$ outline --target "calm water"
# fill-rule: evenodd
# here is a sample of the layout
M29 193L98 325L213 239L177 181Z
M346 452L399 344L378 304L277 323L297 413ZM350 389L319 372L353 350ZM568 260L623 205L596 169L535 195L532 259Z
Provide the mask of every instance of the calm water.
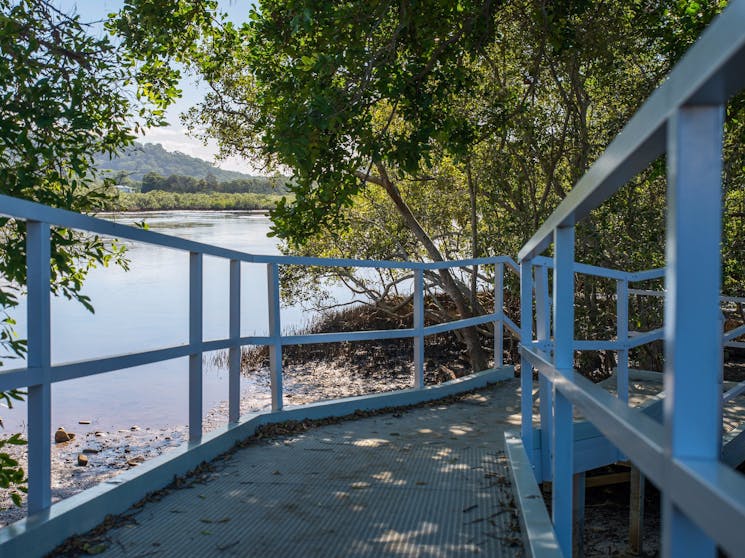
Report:
M128 254L132 268L126 272L117 267L93 270L84 290L92 299L96 314L90 314L80 304L56 298L52 302L52 359L57 364L188 343L188 253L141 244L130 244ZM53 430L60 426L71 427L81 420L92 420L94 428L105 430L128 427L132 425L159 427L185 424L187 420L187 399L188 359L185 358L61 383L53 384ZM266 236L270 223L265 215L236 212L179 211L128 215L115 220L128 225L145 219L152 230L251 253L278 254L276 241ZM204 265L204 333L207 340L228 336L228 262L205 256ZM267 334L266 265L242 264L242 335ZM227 372L210 364L208 357L205 361L204 406L205 412L227 398ZM283 329L301 326L313 315L301 307L282 308ZM0 409L7 431L25 427L25 407L19 406L11 411ZM25 307L18 308L19 332L25 335ZM23 365L17 361L5 363L8 368Z

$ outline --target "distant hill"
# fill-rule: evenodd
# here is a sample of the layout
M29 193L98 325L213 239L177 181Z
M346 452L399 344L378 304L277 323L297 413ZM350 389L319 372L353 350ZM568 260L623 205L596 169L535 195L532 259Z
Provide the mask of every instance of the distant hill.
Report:
M101 171L111 171L112 175L121 172L127 173L129 179L139 183L147 173L154 172L166 177L173 175L186 176L201 179L211 174L220 182L248 179L252 175L221 169L207 161L178 152L168 152L159 144L136 144L124 150L121 155L113 159L105 154L98 154L94 160L94 166Z

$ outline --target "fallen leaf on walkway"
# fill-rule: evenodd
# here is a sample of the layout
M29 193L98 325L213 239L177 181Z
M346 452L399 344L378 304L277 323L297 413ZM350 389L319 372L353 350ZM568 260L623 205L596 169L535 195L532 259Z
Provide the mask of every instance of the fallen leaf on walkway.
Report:
M105 544L101 543L96 545L90 545L86 544L83 548L84 552L89 555L95 555L103 553L107 548Z

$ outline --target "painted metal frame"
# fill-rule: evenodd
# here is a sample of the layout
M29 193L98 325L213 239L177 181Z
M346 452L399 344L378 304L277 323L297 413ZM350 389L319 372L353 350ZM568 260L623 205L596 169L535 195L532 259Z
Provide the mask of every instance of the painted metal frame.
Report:
M43 513L51 507L51 385L57 382L188 356L189 366L188 413L190 442L199 443L203 436L203 380L202 359L204 352L227 349L229 366L228 393L230 425L240 422L240 352L243 345L269 345L270 355L271 401L273 413L283 410L282 347L288 345L414 338L414 389L424 390L424 340L426 336L488 323L494 324L494 368L503 368L504 333L510 329L519 339L519 329L505 314L503 307L504 269L517 270L515 262L506 256L428 263L294 257L250 254L195 242L0 195L0 214L27 221L28 325L28 358L26 367L0 372L0 391L28 387L29 489L28 503L31 514ZM156 245L189 253L189 325L188 344L63 364L52 364L50 342L50 232L52 226L69 228L100 235ZM284 265L401 269L413 271L414 315L412 327L406 329L296 335L283 335L280 318L280 267ZM475 265L493 265L496 273L494 284L495 305L493 313L428 326L424 326L425 271L463 267ZM203 265L204 255L229 260L229 332L227 338L205 341L203 329ZM267 265L269 335L241 337L240 333L241 263L257 263Z
M541 413L541 431L548 430L552 448L542 443L540 460L530 452L538 479L553 479L553 523L563 555L572 554L572 461L578 450L572 417L574 408L661 490L663 497L663 555L667 557L715 557L718 547L735 556L745 547L745 479L721 461L722 398L722 349L745 331L742 327L722 335L720 289L721 191L723 108L729 97L745 88L745 0L734 0L712 24L519 253L523 284L521 352L524 370L537 369L541 379L540 397L552 397ZM599 275L617 280L618 329L616 341L573 341L574 273L594 273L599 271L573 261L573 227L664 152L668 162L668 201L665 269L632 274L602 271ZM665 375L664 426L639 410L629 408L624 393L628 385L628 349L658 339L665 339ZM663 328L633 336L628 330L628 296L657 294L629 289L629 283L660 277L665 274L665 322ZM533 320L530 268L549 267L541 253L554 242L553 347L544 334L534 337L526 324ZM619 397L615 397L572 370L571 350L619 350ZM533 448L532 394L523 380L523 445ZM536 322L546 319L542 301L547 295L536 288Z
M534 558L560 558L562 554L550 519L543 503L543 496L535 480L532 469L530 460L520 437L511 432L506 432L505 437L506 452L510 462L510 471L522 529L524 546L526 550L526 554Z

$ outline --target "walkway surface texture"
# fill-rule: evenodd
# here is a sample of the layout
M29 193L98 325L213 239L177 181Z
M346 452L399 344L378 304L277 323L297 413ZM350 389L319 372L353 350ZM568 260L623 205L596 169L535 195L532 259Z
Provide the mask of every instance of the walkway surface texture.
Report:
M468 395L411 409L325 425L301 433L255 441L213 461L205 470L110 522L111 528L96 535L90 534L77 541L78 547L105 557L187 556L388 557L523 556L523 548L504 450L503 431L519 427L519 381L513 379Z

